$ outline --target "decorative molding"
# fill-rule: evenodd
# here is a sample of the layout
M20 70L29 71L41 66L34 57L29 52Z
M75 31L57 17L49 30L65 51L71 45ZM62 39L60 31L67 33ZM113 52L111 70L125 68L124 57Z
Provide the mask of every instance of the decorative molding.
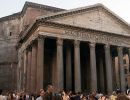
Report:
M29 47L33 42L33 41L37 40L39 36L37 32L36 34L31 35L25 43L21 44L21 47L19 47L19 53L23 52L23 51Z
M121 37L117 35L118 36L116 36L109 34L105 34L92 31L88 32L84 32L74 31L65 31L65 32L61 34L63 35L68 35L68 37L71 36L77 39L83 40L82 39L86 41L98 43L107 44L114 45L123 46L127 46L125 45L129 46L128 45L130 46L130 38Z
M23 51L25 49L30 45L31 45L32 41L33 41L39 38L39 37L43 39L45 37L53 37L58 38L57 40L57 44L59 45L63 45L63 39L68 39L76 41L74 42L75 46L78 46L81 40L82 41L90 42L90 46L94 46L96 42L97 43L105 44L105 47L109 47L111 45L119 46L130 47L130 41L129 41L130 39L126 37L127 38L123 37L120 36L120 38L118 35L116 36L109 34L100 33L95 31L89 31L87 32L86 30L86 32L71 30L72 31L68 30L64 30L64 32L60 34L58 34L58 35L54 33L40 32L37 33L30 36L28 40L24 43L23 43L19 49L19 50Z
M53 37L57 38L58 37L64 39L76 40L83 41L91 42L94 43L92 42L97 43L106 44L118 46L130 47L130 38L126 37L119 36L117 35L105 34L101 32L101 33L94 31L89 31L83 32L72 30L74 31L66 31L66 29L63 33L59 34L58 35L54 33L40 32L39 31L39 35L42 35L48 37Z
M25 33L21 39L21 40L25 38L26 38L26 37L29 33L29 31L34 30L35 26L40 26L44 25L50 27L62 28L63 30L63 28L68 30L72 29L70 30L83 31L92 31L97 33L108 34L112 37L113 36L117 36L127 38L125 37L130 38L130 34L120 34L107 32L99 30L87 28L76 26L69 25L67 24L63 24L55 22L48 21L37 19L36 22L33 23L24 33ZM98 36L95 35L94 37L96 38ZM109 38L106 37L108 41L109 41ZM116 42L116 38L115 40L112 40ZM104 38L103 36L102 38Z
M50 20L57 18L62 17L69 15L77 14L83 12L90 11L88 10L93 10L101 8L102 9L107 13L117 20L119 22L122 24L124 24L129 27L130 27L130 24L129 24L124 20L116 14L102 4L99 3L99 4L92 5L84 7L76 8L77 9L68 10L60 12L54 14L46 15L48 16L39 17L39 20L45 20L43 21L47 20L45 21Z
M62 17L69 15L77 14L82 12L86 12L90 10L93 10L98 9L96 8L102 6L100 4L96 4L94 5L89 6L85 7L82 7L75 9L62 11L62 12L53 13L49 15L39 17L37 20L44 20L45 21L57 18Z
M25 44L26 44L25 48L30 42L28 41L32 41L34 37L36 39L37 37L33 36L37 34L38 37L38 35L38 34L44 36L47 37L52 37L64 39L68 39L75 40L91 42L105 44L113 45L118 46L130 47L130 35L126 36L127 35L123 35L112 33L104 32L104 31L88 29L80 27L78 27L67 25L61 24L50 22L41 22L37 21L39 22L34 24L37 24L34 26L39 26L39 24L44 26L44 25L48 27L52 27L53 25L53 28L64 29L64 32L60 33L61 34L53 33L41 32L39 29L34 35L34 32L32 36L32 33L34 29L33 27L33 30L31 30L31 29L26 32L26 34L28 35L23 35L26 37L22 37L24 41L21 43L23 43L22 45L22 49ZM27 34L29 32L30 34Z

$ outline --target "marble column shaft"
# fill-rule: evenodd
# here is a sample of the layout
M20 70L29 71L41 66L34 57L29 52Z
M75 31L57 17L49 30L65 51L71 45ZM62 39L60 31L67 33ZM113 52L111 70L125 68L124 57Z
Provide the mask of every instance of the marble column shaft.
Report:
M21 71L20 69L21 73L21 85L20 89L23 90L24 88L24 84L23 86L24 82L24 55L22 53L21 62Z
M90 74L91 78L91 91L93 91L97 90L97 73L96 64L96 60L95 47L95 43L91 43L89 44L90 48L90 64L91 76Z
M43 84L44 78L44 37L38 37L38 41L37 52L37 82L36 83L37 87L36 88L37 92L41 89L43 89L44 82Z
M64 75L63 71L64 73L63 68L63 40L61 39L57 39L57 60L56 73L55 71L56 77L55 76L56 82L56 89L58 92L63 89L64 85L63 87L64 84L63 78L64 79L63 73Z
M99 57L99 62L100 66L99 70L100 74L99 72L100 76L99 80L101 82L99 83L100 85L100 89L102 93L105 91L105 86L104 73L104 68L103 59L104 61L103 57Z
M71 47L69 46L67 46L66 51L66 89L68 90L72 90L72 72L71 59Z
M31 69L31 81L30 86L31 84L31 90L32 92L36 91L36 78L37 74L36 76L37 72L37 51L36 44L32 44L32 56Z
M107 93L110 94L111 94L113 90L112 77L112 66L110 52L110 45L106 45L104 46L105 50L105 59L106 69L106 73L107 87Z
M129 47L128 52L129 64L128 72L130 73L130 49Z
M22 86L21 88L22 84L21 76L22 68L21 70L22 64L22 56L23 55L19 54L19 61L18 74L18 90L21 90Z
M123 57L123 47L118 47L118 59L120 72L120 78L121 90L124 91L125 91L125 77L124 70Z
M24 89L27 90L27 50L24 50Z
M80 60L80 41L75 40L74 43L74 80L75 88L75 92L81 92L81 73Z
M31 52L31 48L28 49L27 58L27 89L29 93L31 86L30 88L31 75L31 57L32 53Z

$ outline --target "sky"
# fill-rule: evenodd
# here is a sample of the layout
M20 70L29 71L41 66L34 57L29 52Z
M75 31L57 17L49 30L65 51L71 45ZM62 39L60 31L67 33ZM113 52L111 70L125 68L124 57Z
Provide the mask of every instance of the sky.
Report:
M130 24L130 0L5 0L1 0L0 5L0 17L2 17L18 12L22 10L23 6L25 3L27 1L38 3L51 6L67 9L71 9L80 7L92 5L98 3L102 3L104 5L119 16L123 19L128 23Z

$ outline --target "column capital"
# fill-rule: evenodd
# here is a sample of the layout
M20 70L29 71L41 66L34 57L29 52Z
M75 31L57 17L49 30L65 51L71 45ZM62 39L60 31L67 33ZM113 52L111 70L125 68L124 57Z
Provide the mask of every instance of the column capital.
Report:
M79 47L80 43L80 41L78 40L74 40L74 45L75 47Z
M42 39L43 41L45 38L45 36L39 35L38 35L37 39L40 40Z
M124 47L121 46L117 47L118 51L122 50L123 48Z
M57 46L62 46L63 44L63 39L59 38L58 37L56 44L57 42Z
M90 48L95 48L96 43L92 42L89 43Z
M106 49L110 49L110 45L109 44L105 44L104 47Z

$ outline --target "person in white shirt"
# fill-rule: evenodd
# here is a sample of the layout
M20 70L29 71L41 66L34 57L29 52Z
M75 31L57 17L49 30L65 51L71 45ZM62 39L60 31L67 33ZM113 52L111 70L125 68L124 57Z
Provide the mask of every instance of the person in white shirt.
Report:
M7 100L6 96L3 96L2 94L2 90L0 90L0 100Z
M44 100L43 97L44 99L44 95L45 93L43 89L40 91L40 96L35 100Z

